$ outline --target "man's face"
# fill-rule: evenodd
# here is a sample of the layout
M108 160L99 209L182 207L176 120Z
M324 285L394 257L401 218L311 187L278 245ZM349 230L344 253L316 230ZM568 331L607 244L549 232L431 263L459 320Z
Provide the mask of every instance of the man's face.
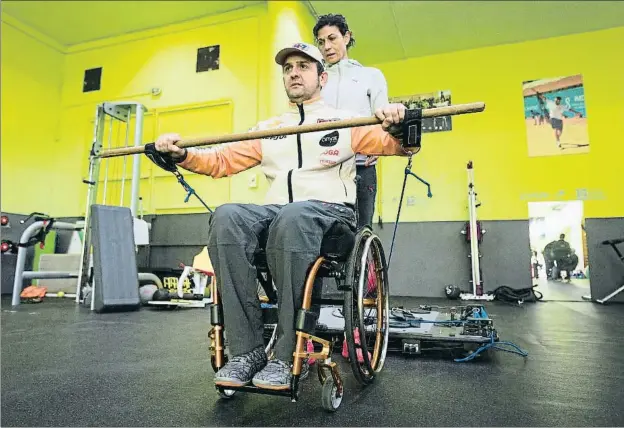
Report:
M284 85L287 95L291 102L300 103L320 95L320 91L327 79L327 73L323 72L320 77L318 74L317 66L313 60L304 55L292 54L285 61L283 65L283 79Z
M556 105L559 105L561 102L561 98L556 98L555 101Z
M317 38L317 46L321 52L326 62L330 64L333 64L338 62L346 56L347 50L347 45L350 40L350 33L348 32L343 36L337 26L325 26L318 31Z

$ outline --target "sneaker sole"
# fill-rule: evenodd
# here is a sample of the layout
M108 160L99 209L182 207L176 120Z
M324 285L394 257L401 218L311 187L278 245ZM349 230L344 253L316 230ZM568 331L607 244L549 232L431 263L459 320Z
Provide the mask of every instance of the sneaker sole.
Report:
M262 389L279 390L286 390L290 389L290 385L276 385L269 383L263 383L263 381L254 381L253 384L255 386Z
M230 387L236 387L245 386L249 384L251 382L243 382L231 380L215 380L215 385L217 386Z

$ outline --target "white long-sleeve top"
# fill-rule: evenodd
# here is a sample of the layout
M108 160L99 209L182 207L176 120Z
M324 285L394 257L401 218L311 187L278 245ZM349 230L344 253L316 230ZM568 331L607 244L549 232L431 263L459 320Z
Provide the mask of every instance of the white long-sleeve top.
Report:
M321 95L326 104L341 110L349 111L359 117L373 116L376 109L388 104L388 91L386 79L379 69L371 67L365 67L357 61L352 59L344 59L333 65L325 64L328 77L326 85L321 91ZM367 156L359 153L356 157L356 164L363 165Z

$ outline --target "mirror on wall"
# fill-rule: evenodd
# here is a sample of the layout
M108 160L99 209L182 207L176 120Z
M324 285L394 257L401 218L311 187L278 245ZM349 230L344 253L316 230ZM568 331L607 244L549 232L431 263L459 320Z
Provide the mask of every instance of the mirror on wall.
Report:
M590 290L588 266L588 257L586 233L584 228L583 201L545 201L545 202L529 202L529 223L531 262L531 272L533 284L537 284L536 289L543 293L544 300L567 301L583 301L583 295L589 294Z

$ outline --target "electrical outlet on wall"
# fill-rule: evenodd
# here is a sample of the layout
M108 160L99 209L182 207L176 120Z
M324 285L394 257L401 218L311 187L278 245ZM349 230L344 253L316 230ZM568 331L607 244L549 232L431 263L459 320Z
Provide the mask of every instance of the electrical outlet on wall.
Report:
M251 188L257 188L257 174L253 174L249 176L248 183L248 187Z

